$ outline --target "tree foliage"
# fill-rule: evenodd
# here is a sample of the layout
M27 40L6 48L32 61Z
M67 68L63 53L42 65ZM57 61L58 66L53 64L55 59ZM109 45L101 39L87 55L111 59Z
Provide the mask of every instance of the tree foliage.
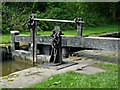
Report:
M27 20L30 14L34 13L36 14L38 18L47 18L60 19L73 20L76 18L82 17L84 19L85 23L84 28L93 27L100 25L102 25L107 24L112 22L116 22L117 19L120 19L120 16L118 16L118 3L108 2L104 3L92 2L91 3L85 2L6 2L2 3L2 31L3 33L7 33L12 30L27 31L29 31L26 25ZM58 25L60 26L62 30L68 30L75 29L76 27L76 25L71 23L67 23L49 22L45 22L41 21L36 24L38 24L37 29L40 30L51 30L55 27L54 26Z

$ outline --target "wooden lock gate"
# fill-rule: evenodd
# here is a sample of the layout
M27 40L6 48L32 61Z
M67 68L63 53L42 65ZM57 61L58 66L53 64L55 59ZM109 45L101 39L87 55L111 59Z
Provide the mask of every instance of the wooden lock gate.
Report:
M36 15L35 14L31 14L28 20L27 25L30 29L31 33L30 35L19 35L19 31L11 31L11 45L12 55L18 55L25 56L25 58L29 58L32 62L33 60L33 65L36 61L37 63L37 53L36 55L37 44L49 45L52 46L50 60L49 58L49 62L56 63L62 63L62 48L71 47L79 47L90 48L101 49L116 50L120 50L120 47L118 47L120 43L120 39L119 38L115 38L99 37L82 37L82 30L84 22L82 18L77 18L72 21L70 20L65 20L47 19L38 19ZM63 35L61 30L59 26L57 26L55 27L51 36L49 35L37 35L37 28L36 30L37 25L37 21L49 21L54 22L52 21L59 22L72 23L76 23L77 25L77 36L73 35ZM19 48L19 42L25 42L30 44L30 48L28 52L24 51L20 51Z

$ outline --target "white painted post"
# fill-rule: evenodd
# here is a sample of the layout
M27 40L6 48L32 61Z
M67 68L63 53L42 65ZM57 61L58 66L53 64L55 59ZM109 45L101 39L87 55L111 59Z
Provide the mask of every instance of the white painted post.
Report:
M13 55L15 51L15 49L19 49L19 42L15 42L15 36L18 35L19 35L19 31L10 31L11 35L11 47L12 57L13 59Z

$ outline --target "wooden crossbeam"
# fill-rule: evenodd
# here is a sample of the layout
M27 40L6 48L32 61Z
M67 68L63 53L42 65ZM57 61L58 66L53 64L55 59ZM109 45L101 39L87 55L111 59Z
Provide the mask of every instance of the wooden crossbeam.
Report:
M62 47L79 47L88 48L103 49L114 50L118 50L116 51L120 50L120 46L119 48L120 42L120 38L116 38L100 37L82 37L78 36L66 35L61 35L62 39ZM37 35L36 38L36 43L39 44L51 45L52 39L49 35ZM30 36L28 35L24 36L22 35L18 35L16 36L15 37L15 42L23 42L30 43Z

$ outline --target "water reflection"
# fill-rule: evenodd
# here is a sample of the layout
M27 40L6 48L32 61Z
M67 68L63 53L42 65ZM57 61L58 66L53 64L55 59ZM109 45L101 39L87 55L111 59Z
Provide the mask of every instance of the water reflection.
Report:
M14 72L18 71L29 68L33 66L32 64L28 62L24 62L21 60L9 60L2 62L2 73L0 69L0 74L1 72L3 77L4 76Z

